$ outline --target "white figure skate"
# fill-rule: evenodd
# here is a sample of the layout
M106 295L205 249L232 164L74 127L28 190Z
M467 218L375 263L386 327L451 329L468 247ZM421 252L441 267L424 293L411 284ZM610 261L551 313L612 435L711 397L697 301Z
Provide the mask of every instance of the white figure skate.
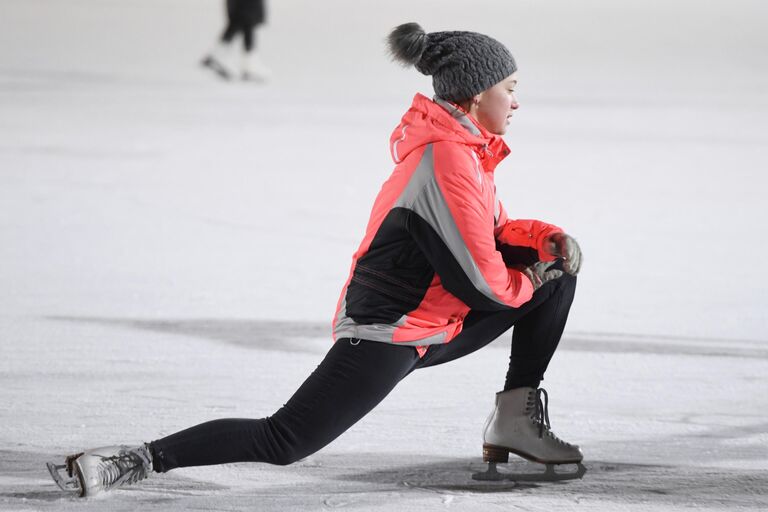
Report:
M241 57L241 77L243 81L250 81L260 83L267 82L272 76L272 72L263 62L255 51L245 51Z
M216 73L219 77L225 80L231 80L233 76L233 73L229 64L232 51L231 45L221 42L219 42L202 60L200 64Z
M579 447L561 440L551 431L548 413L548 396L545 390L526 387L503 392L497 394L494 408L485 424L483 439L483 461L489 464L488 472L474 474L473 478L477 480L550 481L581 479L587 470L581 463L583 455ZM525 459L546 465L544 473L517 473L499 472L496 464L509 462L509 453L515 454ZM568 473L557 473L555 467L563 464L576 464L576 471Z
M109 490L135 483L146 478L152 470L152 458L147 444L136 447L122 446L111 446L94 449L66 457L64 464L60 465L49 462L47 467L55 483L63 490L77 493L81 497L90 497Z

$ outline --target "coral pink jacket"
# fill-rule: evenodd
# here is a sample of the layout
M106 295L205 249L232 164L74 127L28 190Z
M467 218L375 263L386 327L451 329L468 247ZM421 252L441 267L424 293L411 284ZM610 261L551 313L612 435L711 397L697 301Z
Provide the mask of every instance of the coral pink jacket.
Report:
M532 298L532 283L520 271L507 267L502 256L505 247L520 247L538 251L538 259L546 261L554 259L541 249L547 235L562 231L557 227L537 220L510 220L496 195L493 174L498 163L510 153L502 138L488 132L468 115L450 103L418 94L391 137L391 151L396 167L376 198L363 240L353 256L350 274L339 299L334 322L334 339L355 338L417 347L422 355L427 345L448 342L461 332L463 320L470 310L499 310L518 307Z

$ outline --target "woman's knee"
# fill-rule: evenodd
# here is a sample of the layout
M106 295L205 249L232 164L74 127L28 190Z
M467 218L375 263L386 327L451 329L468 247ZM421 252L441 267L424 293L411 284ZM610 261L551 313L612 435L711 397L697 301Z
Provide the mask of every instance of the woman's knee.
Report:
M286 466L298 461L304 457L299 457L292 452L281 452L280 455L275 458L271 463L275 465Z
M286 466L299 461L318 451L323 446L316 446L312 443L305 440L298 440L294 443L288 444L277 447L274 451L272 459L270 463L281 466Z
M563 274L559 280L564 288L575 289L577 282L577 277L573 275L567 273L563 273Z
M270 446L268 450L269 456L268 462L275 465L286 466L296 462L316 452L331 441L323 442L311 430L310 425L295 425L286 415L285 406L265 421L269 432L268 437Z

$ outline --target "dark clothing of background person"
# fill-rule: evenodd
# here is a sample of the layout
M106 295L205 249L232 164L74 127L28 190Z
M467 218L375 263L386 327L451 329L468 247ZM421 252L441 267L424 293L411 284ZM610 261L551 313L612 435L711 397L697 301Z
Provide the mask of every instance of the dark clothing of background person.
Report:
M253 49L255 40L254 33L256 26L263 24L266 18L266 14L263 0L227 0L227 6L228 24L221 37L222 41L228 43L239 33L243 34L244 49L249 52Z

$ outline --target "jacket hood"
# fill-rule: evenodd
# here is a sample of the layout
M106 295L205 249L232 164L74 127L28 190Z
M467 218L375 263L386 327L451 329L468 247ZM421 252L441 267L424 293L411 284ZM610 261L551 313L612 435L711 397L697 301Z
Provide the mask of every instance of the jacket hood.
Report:
M493 171L500 161L510 154L510 150L501 137L490 133L470 116L451 103L439 98L432 100L421 94L415 94L411 107L403 116L400 123L393 132L390 139L390 148L392 157L395 163L399 164L413 151L427 144L444 141L460 143L472 147L481 160L486 171Z

